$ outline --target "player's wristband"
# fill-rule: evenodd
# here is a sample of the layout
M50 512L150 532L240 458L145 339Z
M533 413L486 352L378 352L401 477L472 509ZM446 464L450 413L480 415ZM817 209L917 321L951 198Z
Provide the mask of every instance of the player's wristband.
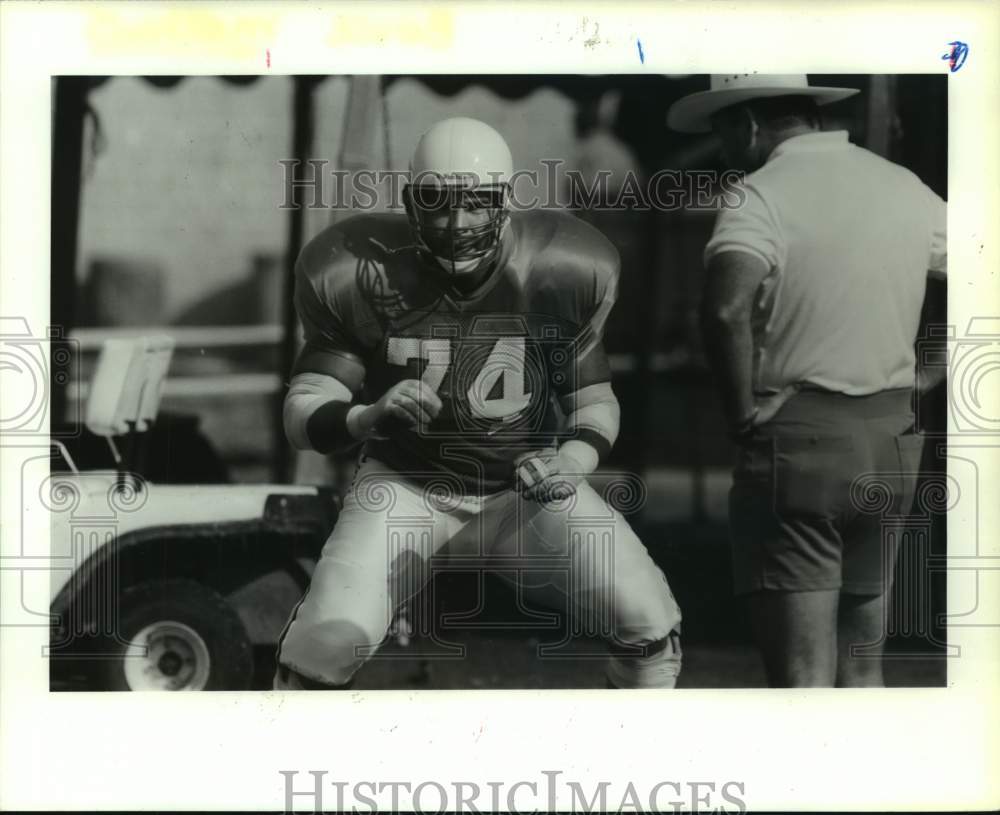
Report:
M602 434L589 428L578 428L573 436L573 440L584 442L594 448L597 452L599 461L603 461L606 457L611 452L612 446L611 442Z
M313 449L324 454L351 446L358 441L348 429L347 417L352 408L357 407L356 403L340 401L329 401L315 410L306 422L306 434Z

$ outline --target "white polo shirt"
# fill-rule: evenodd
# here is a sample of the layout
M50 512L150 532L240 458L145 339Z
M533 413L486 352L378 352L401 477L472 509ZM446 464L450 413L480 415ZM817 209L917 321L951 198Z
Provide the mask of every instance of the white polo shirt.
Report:
M763 167L745 178L746 203L737 209L721 211L704 255L706 265L715 254L736 250L756 255L771 268L754 304L754 390L762 394L794 383L810 383L852 396L914 386L914 345L929 271L946 272L946 204L911 172L847 141L847 131L807 133L784 141L772 153Z

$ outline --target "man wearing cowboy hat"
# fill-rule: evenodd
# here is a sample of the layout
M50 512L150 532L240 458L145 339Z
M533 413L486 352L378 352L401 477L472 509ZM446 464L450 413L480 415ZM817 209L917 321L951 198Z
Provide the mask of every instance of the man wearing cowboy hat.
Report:
M729 505L736 592L748 595L751 619L772 686L882 686L881 658L886 592L891 583L897 536L883 534L884 519L910 511L923 442L913 427L914 347L928 274L946 273L945 203L909 171L849 142L846 131L821 131L818 107L855 94L857 90L809 86L804 75L731 74L711 77L711 90L682 98L668 111L668 124L679 132L715 132L728 165L749 172L743 183L744 204L721 212L705 252L706 276L702 318L707 353L718 378L731 431L741 444ZM866 512L862 483L878 483L892 498L886 513Z

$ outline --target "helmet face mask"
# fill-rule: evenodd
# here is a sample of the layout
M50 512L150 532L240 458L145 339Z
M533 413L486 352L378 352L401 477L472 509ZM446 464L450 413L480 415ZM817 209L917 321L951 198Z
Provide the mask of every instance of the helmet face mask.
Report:
M513 171L510 150L501 135L483 122L466 118L452 118L436 123L420 138L410 162L410 183L403 188L403 200L417 246L429 261L454 275L471 275L492 263L498 252L504 230L508 223Z
M510 184L502 183L471 187L451 185L415 184L404 187L403 198L410 224L420 249L432 257L440 266L454 274L465 274L476 271L492 260L498 250L504 229L509 219L508 207L510 195Z

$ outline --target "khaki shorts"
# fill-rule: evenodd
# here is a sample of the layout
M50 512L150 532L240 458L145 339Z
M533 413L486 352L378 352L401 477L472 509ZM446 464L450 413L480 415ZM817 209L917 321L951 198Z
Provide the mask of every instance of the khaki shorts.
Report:
M910 389L857 397L817 390L804 390L788 400L775 417L742 444L730 494L730 519L734 580L737 594L765 590L800 591L837 589L850 594L878 595L890 588L898 543L899 525L911 511L924 440L914 429Z

